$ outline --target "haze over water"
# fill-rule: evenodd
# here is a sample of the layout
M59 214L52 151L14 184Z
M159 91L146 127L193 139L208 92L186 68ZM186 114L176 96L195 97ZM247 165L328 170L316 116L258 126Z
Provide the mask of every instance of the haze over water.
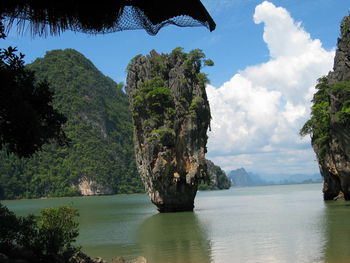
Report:
M304 262L341 263L350 262L350 204L343 202L322 202L321 184L307 184L302 185L268 186L261 187L235 188L225 191L199 192L196 197L195 212L159 214L146 195L134 195L46 199L10 201L3 202L18 214L38 213L41 208L68 204L78 209L80 213L80 236L78 242L86 253L94 257L100 256L108 260L117 256L131 257L144 256L151 263L220 263L235 262L239 263L254 262Z

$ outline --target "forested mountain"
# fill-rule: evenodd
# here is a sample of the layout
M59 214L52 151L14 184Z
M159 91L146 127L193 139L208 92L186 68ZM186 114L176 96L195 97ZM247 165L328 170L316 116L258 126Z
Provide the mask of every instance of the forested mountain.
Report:
M269 185L290 184L318 183L322 181L320 174L268 174L258 175L247 171L243 168L238 168L240 169L233 170L228 173L228 176L232 183L232 187L239 186L260 186Z
M46 145L42 151L27 159L19 159L13 155L7 156L4 152L0 152L0 199L25 198L48 196L57 196L85 194L128 193L144 191L143 186L136 170L132 137L131 117L128 108L127 98L122 89L123 85L115 82L101 73L90 61L77 51L71 49L48 51L44 58L37 59L27 67L36 72L36 79L41 80L47 80L54 92L54 107L66 116L68 120L64 128L66 134L70 141L70 146L65 148L52 144Z

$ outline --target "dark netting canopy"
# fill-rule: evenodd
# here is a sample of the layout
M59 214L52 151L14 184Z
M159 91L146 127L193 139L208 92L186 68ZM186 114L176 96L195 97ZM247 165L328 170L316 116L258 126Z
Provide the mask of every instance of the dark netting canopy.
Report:
M175 1L153 0L116 0L112 1L104 0L95 1L79 0L55 0L51 1L25 0L0 0L0 14L8 31L15 23L20 33L30 29L31 34L36 35L59 34L66 30L70 30L87 33L108 33L125 30L138 29L145 29L149 34L154 35L163 27L170 24L182 27L205 26L211 31L215 29L215 23L205 8L199 0L179 0Z

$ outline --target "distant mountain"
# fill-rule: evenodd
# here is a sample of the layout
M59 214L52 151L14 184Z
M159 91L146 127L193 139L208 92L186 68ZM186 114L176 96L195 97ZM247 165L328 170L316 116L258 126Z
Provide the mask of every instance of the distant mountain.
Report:
M243 168L238 168L240 169L233 170L227 174L232 183L232 186L255 186L266 185L267 183L257 175L253 174L254 173L249 173Z
M248 172L243 168L239 168L228 173L228 176L232 183L232 186L256 186L280 184L296 184L311 183L315 183L322 182L322 178L320 174L316 173L317 174L301 174L285 175L287 174L281 175L263 175L261 176Z
M323 180L320 174L318 173L314 174L298 174L290 175L286 178L277 182L280 184L285 184L302 183L311 183L322 182Z

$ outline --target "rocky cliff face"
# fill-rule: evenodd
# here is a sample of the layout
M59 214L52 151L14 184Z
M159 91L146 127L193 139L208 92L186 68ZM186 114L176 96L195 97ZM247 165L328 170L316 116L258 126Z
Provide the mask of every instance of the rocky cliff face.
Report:
M192 211L194 207L194 200L200 180L206 177L207 169L205 157L207 138L206 134L210 123L210 109L205 90L206 77L200 70L203 63L211 65L211 61L205 59L204 54L199 50L192 51L188 54L182 52L182 48L175 48L171 54L159 54L152 50L149 56L137 56L129 64L126 90L128 95L133 118L134 132L134 141L138 171L152 202L156 205L160 212L187 211Z
M82 177L79 181L78 188L81 194L81 195L85 196L104 195L110 195L115 193L111 187L101 185L97 183L97 182L86 177Z
M209 184L215 189L217 189L218 181L218 177L217 170L215 169L220 168L221 171L221 168L215 165L212 161L208 160L207 161L207 173L210 181Z
M200 185L200 190L216 190L229 189L231 186L231 182L224 171L218 166L213 163L212 161L208 160L207 161L207 173L210 181L203 185Z
M323 191L325 200L342 199L350 200L350 135L349 131L350 125L350 74L350 17L346 16L341 23L341 36L338 40L338 47L335 57L333 71L328 74L324 81L327 84L325 90L327 95L329 116L329 133L326 147L317 143L317 138L312 138L312 144L317 156L321 173L324 179L324 184Z

